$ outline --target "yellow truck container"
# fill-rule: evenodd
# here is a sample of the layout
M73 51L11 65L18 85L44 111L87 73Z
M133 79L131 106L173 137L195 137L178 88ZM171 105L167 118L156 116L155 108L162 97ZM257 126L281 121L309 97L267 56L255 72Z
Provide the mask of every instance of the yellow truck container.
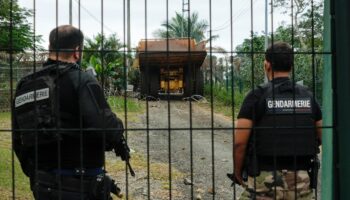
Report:
M177 96L184 97L194 95L203 95L203 74L201 68L202 65L207 53L205 49L205 42L196 44L195 40L188 38L181 38L179 39L155 39L141 40L138 45L135 63L137 63L141 73L141 80L140 89L142 96L152 96L156 97L167 96Z

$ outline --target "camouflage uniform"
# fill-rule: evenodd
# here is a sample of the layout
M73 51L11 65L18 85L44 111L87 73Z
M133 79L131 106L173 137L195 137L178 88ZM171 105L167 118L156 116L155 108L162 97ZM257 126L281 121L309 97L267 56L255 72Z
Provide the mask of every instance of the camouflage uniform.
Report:
M305 200L313 199L313 191L309 188L310 180L307 171L297 171L296 182L295 181L295 172L293 171L282 170L276 172L276 180L274 180L274 172L262 171L261 173L256 179L256 189L254 190L254 177L248 177L247 187L245 191L240 198L240 200L256 199L257 200L292 200L296 199ZM295 195L295 184L297 188L296 191L296 198ZM275 190L276 192L276 198L274 198ZM255 198L253 197L255 192Z

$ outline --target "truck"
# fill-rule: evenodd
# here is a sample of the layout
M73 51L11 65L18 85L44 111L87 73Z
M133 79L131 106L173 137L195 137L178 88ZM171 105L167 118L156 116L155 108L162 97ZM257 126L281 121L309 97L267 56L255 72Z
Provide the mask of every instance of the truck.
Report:
M196 43L194 39L188 38L177 38L175 39L144 39L139 42L136 51L136 63L138 64L140 72L140 92L141 96L146 97L151 96L156 98L169 97L188 97L194 95L203 95L203 89L204 81L203 74L201 67L206 57L207 53L205 47L205 42Z

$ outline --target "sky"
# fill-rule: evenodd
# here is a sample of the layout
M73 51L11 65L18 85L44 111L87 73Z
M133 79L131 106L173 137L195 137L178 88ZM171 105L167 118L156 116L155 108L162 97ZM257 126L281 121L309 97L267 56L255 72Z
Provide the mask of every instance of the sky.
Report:
M265 0L232 0L233 31L231 32L230 25L230 0L211 0L211 26L213 35L219 35L219 38L212 42L212 47L221 47L229 51L236 46L243 42L244 38L249 38L251 29L255 32L262 33L265 28ZM102 32L106 35L115 33L121 41L126 43L125 29L126 20L124 17L123 5L128 0L80 0L80 27L86 37L92 38L95 35ZM167 18L166 14L168 1L168 7L169 19L174 16L176 11L181 13L182 7L182 0L130 0L131 6L131 46L136 47L139 41L146 38L146 29L147 31L147 38L155 38L154 33ZM69 0L19 0L19 5L34 10L35 3L35 30L37 35L43 35L43 41L42 46L46 48L48 45L48 36L50 31L57 25L69 24ZM210 0L183 0L186 1L190 1L190 12L198 12L199 18L205 20L210 24ZM282 23L290 21L290 17L275 9L273 13L274 25L275 28ZM79 8L78 4L79 0L72 0L73 4L73 25L79 27ZM147 1L147 27L145 21L145 1ZM27 20L34 24L34 17ZM269 23L271 22L271 13L269 16ZM102 18L102 3L103 5L103 21ZM254 11L251 14L251 5ZM271 32L271 26L269 25L269 32ZM231 42L231 35L233 39Z

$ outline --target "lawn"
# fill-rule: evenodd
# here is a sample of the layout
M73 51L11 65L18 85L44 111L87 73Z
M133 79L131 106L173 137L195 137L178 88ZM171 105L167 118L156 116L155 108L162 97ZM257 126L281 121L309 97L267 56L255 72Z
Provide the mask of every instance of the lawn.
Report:
M29 182L27 177L23 173L21 169L20 165L16 157L12 152L11 147L11 134L10 132L11 124L10 120L11 116L9 112L1 113L0 114L0 164L0 199L12 199L13 185L14 184L15 191L15 195L16 199L33 199L29 186ZM12 182L14 177L14 183Z

